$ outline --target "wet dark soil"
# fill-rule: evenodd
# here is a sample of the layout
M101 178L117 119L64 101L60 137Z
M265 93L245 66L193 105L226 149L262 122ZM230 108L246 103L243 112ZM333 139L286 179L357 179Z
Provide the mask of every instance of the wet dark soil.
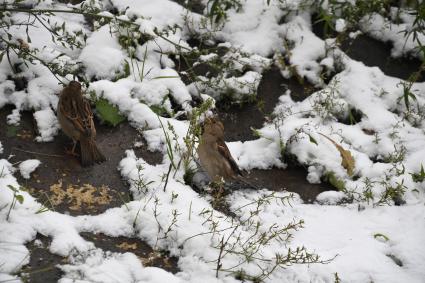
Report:
M39 168L34 172L29 180L24 179L17 174L19 183L26 188L46 206L56 211L70 213L71 215L92 214L100 213L111 207L120 206L131 199L127 184L121 177L117 167L125 154L125 150L133 147L134 142L142 140L138 132L127 123L123 123L114 128L96 123L98 146L107 158L106 162L89 167L81 167L78 157L65 154L65 148L72 145L71 140L60 132L53 142L41 143L35 142L36 133L32 113L23 111L20 126L8 126L6 122L6 116L11 113L12 107L6 107L0 110L0 125L6 125L0 129L0 136L4 149L3 157L12 155L10 162L15 163L29 159L37 159L41 161ZM135 149L136 154L143 157L148 162L155 164L162 160L162 155L150 152L144 147Z
M361 34L354 39L349 37L348 34L339 34L332 30L325 32L323 21L319 22L316 14L312 18L313 26L312 31L317 36L323 39L331 37L336 38L341 42L340 47L349 57L357 61L361 61L366 65L372 67L378 67L385 75L396 77L405 80L409 79L411 75L419 70L422 63L419 59L410 56L408 57L393 58L391 55L392 44L389 42L383 42L375 39L365 34ZM416 81L421 82L425 82L425 72L423 72Z
M80 4L80 3L84 1L85 0L58 0L58 2L68 4L68 3L74 5Z
M258 129L262 127L264 122L268 120L281 96L289 89L291 98L296 101L302 101L315 91L314 87L306 82L302 86L295 77L288 79L283 78L278 68L273 66L272 68L264 73L258 88L257 101L250 103L245 103L241 105L237 104L231 106L218 104L218 114L225 127L225 137L226 141L242 141L251 140L256 138L251 128Z
M288 79L283 78L277 67L273 67L264 73L258 89L258 101L253 103L233 106L229 108L219 108L218 113L225 127L225 141L244 141L256 139L251 128L261 128L264 122L266 122L281 96L289 89L293 100L300 101L304 99L314 92L314 87L305 82L302 86L295 77ZM324 191L335 190L330 184L311 184L306 180L307 172L304 168L289 161L289 166L285 169L273 168L266 170L253 169L246 175L247 181L260 188L265 188L275 191L281 191L286 190L292 192L298 193L303 200L308 203L312 203L318 194Z
M149 164L159 164L162 160L162 154L149 152L144 141L137 130L125 123L113 128L96 122L98 148L108 157L106 162L89 167L81 167L78 157L65 155L65 147L69 147L73 143L60 132L53 142L43 143L38 143L33 140L37 136L35 123L31 112L22 112L21 117L21 122L19 126L10 126L6 124L6 118L14 108L9 106L0 109L0 140L4 148L3 157L10 156L9 162L16 163L33 158L41 160L41 164L37 170L31 174L31 178L27 180L16 174L19 183L48 208L64 213L75 215L100 213L109 208L119 206L131 200L131 196L128 190L128 185L121 177L117 169L118 164L123 157L126 149L134 149L137 156L142 156ZM150 246L141 240L130 238L120 237L116 238L86 233L81 233L85 238L93 242L99 247L114 252L133 252L140 258L144 265L160 267L172 272L178 272L177 258L168 256L164 253L152 250ZM36 239L42 245L36 245L34 240L27 245L30 251L30 263L23 268L21 276L31 282L56 282L60 279L61 271L55 265L66 263L66 259L49 252L50 238L38 234ZM142 147L133 148L135 142L142 142Z
M178 258L171 256L165 252L153 250L152 247L141 240L136 238L118 237L110 237L103 234L81 233L80 235L87 240L93 242L97 248L100 248L105 251L116 252L130 252L136 254L142 262L144 266L151 266L158 267L175 274L181 270L178 267Z
M81 236L87 240L93 242L96 247L106 251L121 253L130 252L134 253L140 260L144 266L149 266L158 267L173 273L179 272L178 264L178 258L174 257L170 257L167 253L153 250L148 244L139 239L122 237L110 237L103 234L81 233ZM19 274L19 276L28 282L35 283L51 283L56 282L62 277L63 273L57 265L67 264L67 258L50 253L49 249L52 239L37 233L37 237L26 245L29 250L29 264L23 267Z
M195 13L202 14L205 7L205 5L199 0L171 0L179 4L184 7L190 11Z
M348 39L342 42L341 49L352 59L363 62L366 66L375 66L380 68L386 75L395 77L406 80L414 73L418 71L421 65L421 61L415 58L395 58L391 57L391 51L392 45L389 43L384 43L365 35L360 35L354 39ZM423 71L417 81L421 82L425 81L425 75Z
M290 164L286 169L273 168L266 170L252 170L247 174L245 176L248 181L260 188L266 188L273 191L287 191L297 193L305 203L313 203L315 200L317 195L325 191L336 190L329 183L313 184L309 183L306 179L307 175L307 171L302 167Z
M19 275L25 280L27 280L23 282L40 283L44 283L57 282L61 277L62 271L56 266L60 264L67 264L67 259L49 252L49 247L51 242L50 238L37 234L37 236L34 240L27 244L30 254L30 260L29 264L23 267Z

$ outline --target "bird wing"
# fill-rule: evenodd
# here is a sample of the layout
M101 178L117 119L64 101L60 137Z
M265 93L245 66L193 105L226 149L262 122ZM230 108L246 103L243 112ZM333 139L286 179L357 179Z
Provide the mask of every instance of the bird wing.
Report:
M225 140L219 139L217 141L217 147L219 152L229 163L231 167L234 172L240 175L242 175L242 174L237 164L231 155L231 154L227 146L224 141Z
M82 133L87 136L91 136L93 129L92 130L93 125L92 121L93 117L93 114L91 110L89 102L83 98L79 99L75 99L74 97L66 97L71 100L61 104L62 112L66 118L72 122L76 129Z

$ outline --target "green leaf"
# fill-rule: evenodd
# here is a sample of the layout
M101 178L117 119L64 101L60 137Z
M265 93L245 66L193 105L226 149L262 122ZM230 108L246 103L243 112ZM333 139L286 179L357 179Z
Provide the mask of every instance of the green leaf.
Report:
M24 202L24 197L21 195L16 195L15 197L17 201L21 204Z
M127 60L125 60L124 67L123 66L123 71L118 71L116 72L117 76L111 80L114 82L115 82L121 79L126 78L130 75L130 66Z
M251 132L252 132L255 137L260 138L261 136L261 135L260 131L254 128L255 127L250 127Z
M309 139L310 142L315 144L318 145L317 141L309 134L308 133Z
M160 105L151 105L150 107L153 112L160 116L163 116L168 114L168 112L166 108Z
M210 10L211 24L213 23L213 18L216 13L216 11L218 7L219 2L218 0L214 0L213 4L212 5Z
M421 169L419 173L410 173L410 175L411 175L414 182L420 183L424 181L425 179L425 171L422 163L421 165Z
M44 206L43 205L40 209L35 212L35 214L39 214L49 211L49 208Z
M357 123L356 119L355 118L351 109L348 110L349 120L350 124L353 125Z
M124 116L120 114L118 108L112 105L105 99L101 98L96 103L96 110L97 112L100 116L102 120L109 124L113 126L116 126L125 120Z
M333 172L330 172L326 174L326 178L329 183L334 187L338 189L340 191L345 191L345 182L342 180L337 178Z
M8 188L12 190L12 191L16 193L17 191L18 193L18 189L11 185L7 185Z
M374 233L374 238L378 240L390 241L389 240L389 238L385 235L381 233L376 233L375 235Z

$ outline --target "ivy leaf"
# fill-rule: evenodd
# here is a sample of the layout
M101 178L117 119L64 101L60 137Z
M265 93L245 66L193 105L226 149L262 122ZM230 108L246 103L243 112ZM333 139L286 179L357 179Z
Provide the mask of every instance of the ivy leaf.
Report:
M112 105L105 99L101 98L96 103L96 110L97 112L100 116L102 120L109 124L113 126L116 126L125 120L124 116L120 114L118 108Z

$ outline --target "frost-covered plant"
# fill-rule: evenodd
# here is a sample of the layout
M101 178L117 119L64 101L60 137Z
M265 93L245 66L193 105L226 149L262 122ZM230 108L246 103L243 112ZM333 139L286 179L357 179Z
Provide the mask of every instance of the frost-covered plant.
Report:
M335 31L335 23L338 18L343 18L350 28L357 28L359 21L364 17L376 13L389 15L392 2L391 0L368 0L346 1L330 0L328 1L322 0L313 3L313 7L317 10L318 22L323 22L325 35L327 35L331 31Z
M418 182L419 183L425 181L425 171L423 166L421 163L421 168L420 172L416 173L411 173L412 178L414 182Z
M414 16L414 20L412 25L410 29L406 30L405 31L405 35L406 39L412 36L413 40L417 42L420 46L420 50L421 51L425 59L425 48L424 44L420 42L419 38L419 34L420 35L425 33L425 2L420 0L416 0L412 1L407 1L408 3L407 7L408 9L408 13Z
M144 168L143 165L139 165L141 164L137 165L138 178L136 180L132 180L134 186L139 194L143 196L147 196L145 195L147 194L149 189L149 185L153 183L153 181L147 181L145 177L143 172Z
M352 189L347 189L343 180L335 179L342 184L339 189L347 195L347 202L351 202L355 201L357 202L371 204L374 206L398 204L399 205L404 203L403 197L408 188L404 183L404 179L406 175L405 168L401 161L395 161L390 169L382 177L372 178L366 177L359 180L363 183L362 186Z
M312 129L317 127L309 122L306 123L294 129L293 133L289 137L285 138L281 130L285 128L285 123L287 118L294 115L304 114L305 115L311 115L312 111L308 110L304 111L294 112L291 106L282 108L277 114L273 114L273 118L272 122L274 127L278 134L278 140L281 157L282 160L286 159L290 159L294 162L297 162L295 157L291 155L291 145L298 142L303 139L308 139L312 143L317 144L317 142L312 135Z
M0 14L0 45L4 51L0 55L1 60L5 55L14 75L23 72L28 65L40 64L45 66L56 78L60 83L64 83L62 77L69 74L78 75L81 71L81 65L71 61L69 57L62 52L53 58L47 59L42 56L42 50L31 47L31 36L30 29L38 25L45 29L50 33L52 43L59 45L63 48L71 50L82 48L86 44L87 36L83 29L75 30L70 30L65 22L59 22L50 19L54 14L54 10L45 9L41 10L26 6L22 6L21 1L13 1L3 5ZM25 27L26 33L26 38L20 38L10 32L11 28L21 28ZM12 17L16 13L23 13L28 14L27 21L18 21Z
M227 11L231 9L239 10L242 6L240 2L240 0L208 0L207 5L207 16L209 19L212 25L214 24L218 26L223 24L227 18Z
M404 113L404 118L415 126L419 126L425 119L425 104L418 101L413 89L414 83L416 83L419 78L421 74L425 72L425 61L420 65L419 69L410 76L407 81L401 81L398 85L402 90L402 95L397 99L399 104L402 100L405 107ZM419 42L421 48L424 48L424 57L425 55L425 47Z
M187 32L191 39L196 41L199 43L198 48L205 45L207 46L213 44L215 41L216 33L221 30L223 26L211 23L211 19L207 17L203 17L195 20L192 15L188 11L183 17L184 22L184 26Z
M185 136L183 138L184 145L179 143L179 138L172 124L167 122L167 129L160 119L161 126L165 137L166 142L167 154L170 161L169 169L165 177L164 191L165 191L171 171L174 170L174 176L182 165L184 171L184 175L183 177L186 184L191 184L192 178L196 171L197 166L195 164L194 159L195 161L196 145L198 144L201 133L201 119L206 112L213 106L213 99L207 99L198 107L194 107L190 115L189 126Z
M188 130L185 137L183 139L186 149L182 156L182 160L183 166L185 173L184 177L185 183L190 183L195 172L195 170L192 166L195 156L196 150L196 146L199 142L202 130L200 122L201 122L201 119L206 112L212 108L213 104L213 99L207 99L198 107L193 109L190 117L190 121Z
M346 102L342 100L339 91L339 80L333 79L327 87L319 91L314 95L311 98L313 113L319 116L325 121L330 120L334 120L338 118L346 116L348 106Z
M241 217L232 221L232 225L219 231L218 227L222 227L216 217L213 217L214 211L209 209L205 209L199 214L206 219L204 225L209 226L209 232L214 243L213 247L218 251L217 259L212 261L216 264L216 277L218 277L220 272L229 274L240 280L249 280L255 282L262 282L267 278L276 270L290 265L297 264L328 263L331 260L323 260L316 254L309 252L305 247L287 248L285 253L264 254L263 249L269 245L287 246L291 239L294 232L302 228L304 223L304 220L295 220L287 224L283 225L276 223L269 225L262 222L259 216L269 204L270 205L273 201L283 206L288 205L293 198L293 194L282 196L278 196L274 193L262 195L251 202L237 208L234 212L238 214L245 210L244 215L249 215L246 217ZM226 264L228 257L237 258L237 263L232 265ZM188 237L185 242L197 236L205 235L205 232ZM244 268L249 265L252 268ZM246 231L241 234L241 230Z
M51 60L42 59L39 55L40 50L37 48L32 48L20 38L16 38L7 32L4 34L0 35L0 43L4 50L0 55L0 59L1 61L5 55L6 57L14 76L19 76L19 74L25 71L25 67L28 68L28 65L42 64L50 71L59 82L63 84L65 83L61 77L71 74L77 75L81 70L81 66L73 62L69 62L67 56L63 54L60 54ZM16 55L17 59L12 59L12 54Z
M171 215L172 217L167 227L163 227L160 222L158 218L160 214L160 204L161 206L160 200L156 197L155 196L154 201L153 215L156 221L157 225L157 233L156 242L154 248L155 250L160 240L166 240L169 238L170 234L173 230L173 229L177 224L177 218L179 214L177 210L175 209L172 210Z
M213 97L217 100L226 105L237 103L250 102L255 101L258 87L261 79L261 73L270 66L271 60L256 55L252 55L241 51L240 49L225 45L218 45L217 47L201 49L190 52L192 53L181 54L187 65L194 65L186 71L189 75L194 87L198 93L205 93ZM197 67L207 70L201 73L197 72Z
M12 70L15 74L24 71L18 66L23 65L39 63L47 67L58 80L63 84L65 84L63 77L70 74L88 83L90 78L85 78L83 74L82 66L70 58L66 55L62 53L52 59L47 60L40 56L42 50L30 47L31 35L28 27L34 27L38 24L50 33L52 42L57 44L69 50L80 49L84 47L88 36L82 29L78 30L72 30L68 29L66 22L57 22L50 19L57 14L78 14L88 18L93 28L97 29L105 25L109 25L111 34L117 34L118 41L127 52L132 62L127 62L116 75L115 81L129 75L129 67L133 68L134 75L138 71L142 80L146 74L146 70L138 70L138 65L134 63L136 46L152 39L151 35L140 32L140 24L136 22L137 18L131 19L125 18L121 12L115 15L106 11L103 6L97 0L86 1L77 8L67 9L41 9L31 6L23 5L20 0L15 0L4 4L0 13L0 45L5 51L0 53L0 59L6 55ZM27 39L17 38L8 31L13 26L26 27ZM168 29L162 31L154 30L155 35L163 39L179 48L183 48L179 44L171 41L163 35ZM23 22L15 22L12 16L17 13L29 14L27 20ZM11 57L12 52L19 59L15 62L12 62ZM137 58L141 61L147 58Z
M403 161L407 152L407 151L406 147L402 144L398 145L394 145L394 150L395 151L391 152L383 158L383 161L387 163L398 163Z

